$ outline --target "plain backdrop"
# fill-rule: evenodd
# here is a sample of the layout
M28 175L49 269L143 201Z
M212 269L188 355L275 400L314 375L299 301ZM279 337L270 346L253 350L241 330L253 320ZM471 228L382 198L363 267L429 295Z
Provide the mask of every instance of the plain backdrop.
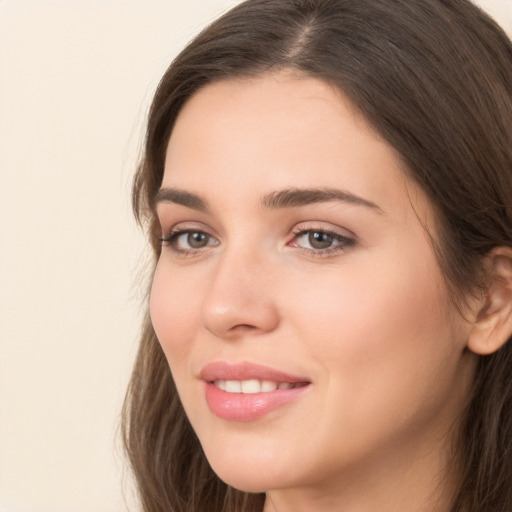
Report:
M119 414L134 355L141 316L140 307L147 258L143 238L132 219L129 201L130 185L142 139L144 119L155 85L176 52L207 23L238 1L234 0L0 0L0 512L125 512L136 508L118 437ZM512 34L512 0L480 0L481 4Z

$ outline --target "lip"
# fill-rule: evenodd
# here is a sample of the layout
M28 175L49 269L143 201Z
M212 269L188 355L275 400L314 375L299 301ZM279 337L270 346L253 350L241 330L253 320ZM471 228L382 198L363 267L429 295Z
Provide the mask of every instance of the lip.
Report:
M248 362L234 363L220 361L210 363L204 366L199 373L199 377L203 380L208 382L212 382L217 379L222 380L247 380L251 379L268 380L280 382L288 382L293 383L310 382L307 378L296 376L265 366Z
M259 419L277 409L293 402L306 392L310 387L311 382L305 378L288 374L272 368L247 362L233 364L225 362L216 362L205 365L200 372L199 376L205 383L205 398L208 406L213 414L222 419L229 421L247 422ZM249 379L267 380L279 382L300 383L305 384L299 387L251 394L237 393L229 393L218 388L213 382L217 380L251 380Z

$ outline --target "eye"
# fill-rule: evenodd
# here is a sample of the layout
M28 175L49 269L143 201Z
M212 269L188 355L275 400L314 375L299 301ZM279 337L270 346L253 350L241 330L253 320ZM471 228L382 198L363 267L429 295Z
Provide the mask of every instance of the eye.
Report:
M331 231L320 229L298 229L294 234L294 238L289 245L300 248L316 255L325 255L340 252L355 244L355 240L353 239Z
M307 242L311 248L320 250L329 248L336 242L334 234L317 231L310 231L301 238L307 238Z
M199 249L207 246L210 240L210 236L202 232L189 232L181 235L176 239L177 245L183 244L189 248L195 249Z
M205 248L218 245L218 241L213 237L204 231L197 230L177 229L179 230L174 230L167 236L161 238L162 243L170 247L174 251L178 253L188 253L200 251Z

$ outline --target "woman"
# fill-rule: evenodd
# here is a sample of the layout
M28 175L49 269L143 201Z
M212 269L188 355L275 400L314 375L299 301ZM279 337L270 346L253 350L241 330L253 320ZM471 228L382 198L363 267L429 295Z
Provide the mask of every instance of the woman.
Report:
M249 0L232 9L191 42L170 66L159 85L149 115L145 152L133 187L136 218L147 223L156 261L147 319L125 407L125 440L145 511L351 511L511 512L512 508L511 394L512 272L512 45L502 31L475 6L464 0Z

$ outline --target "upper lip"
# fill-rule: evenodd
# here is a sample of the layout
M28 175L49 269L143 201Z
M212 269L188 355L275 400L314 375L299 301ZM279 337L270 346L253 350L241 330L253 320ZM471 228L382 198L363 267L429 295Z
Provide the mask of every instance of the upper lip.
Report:
M200 371L199 376L203 381L211 382L218 380L235 380L239 381L257 379L278 382L298 383L309 382L308 379L298 376L291 375L281 371L265 366L248 362L230 363L221 361L206 364Z

